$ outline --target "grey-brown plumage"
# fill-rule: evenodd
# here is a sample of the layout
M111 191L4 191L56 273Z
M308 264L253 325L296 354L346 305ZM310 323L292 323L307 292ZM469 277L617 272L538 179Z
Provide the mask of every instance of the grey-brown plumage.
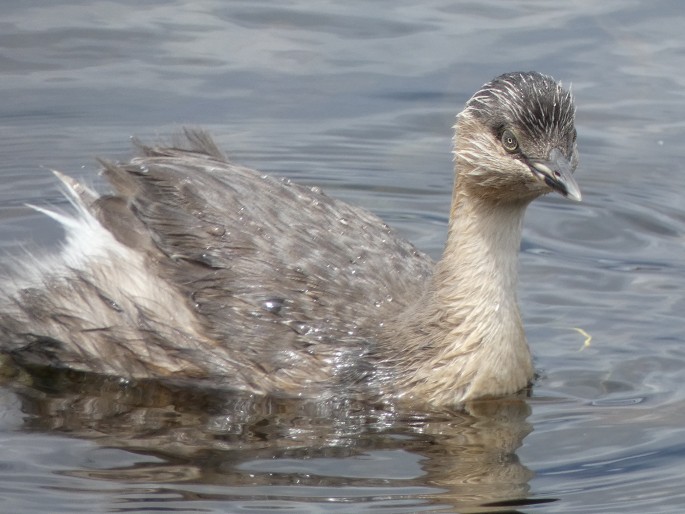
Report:
M184 142L170 147L139 146L141 155L125 165L103 162L103 171L115 193L102 196L59 173L78 212L76 217L41 209L67 228L67 240L60 254L41 258L20 270L16 269L4 280L0 310L0 346L21 362L59 366L132 378L183 378L254 392L293 395L348 394L440 404L515 392L531 381L533 370L516 300L517 256L524 210L532 199L553 189L574 200L581 197L571 174L577 165L573 98L550 78L533 72L502 75L478 90L457 118L455 141L456 178L447 244L442 258L437 264L398 236L373 214L329 197L317 190L275 179L227 162L206 133L186 130Z

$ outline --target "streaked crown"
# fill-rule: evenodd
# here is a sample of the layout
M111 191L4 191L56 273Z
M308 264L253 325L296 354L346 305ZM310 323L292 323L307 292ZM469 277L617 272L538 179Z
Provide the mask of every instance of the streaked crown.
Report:
M575 108L572 95L551 77L537 72L515 72L502 75L485 84L468 102L462 114L478 118L496 132L503 127L512 126L518 127L532 139L545 140L554 145L567 138L574 129Z

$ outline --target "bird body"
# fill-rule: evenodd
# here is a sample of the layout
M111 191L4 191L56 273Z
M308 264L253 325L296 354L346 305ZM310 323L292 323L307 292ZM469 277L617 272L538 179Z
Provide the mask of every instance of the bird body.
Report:
M533 72L503 75L482 87L457 117L455 144L456 177L445 253L437 264L396 234L375 215L324 195L320 190L269 177L228 162L204 131L186 131L184 143L166 147L140 146L141 156L122 164L103 162L103 171L115 193L101 195L58 173L77 212L76 216L40 208L65 226L67 239L59 254L32 258L31 266L14 267L4 280L0 301L0 348L22 363L63 367L125 377L193 380L255 393L309 396L349 394L384 400L403 400L438 405L515 392L527 386L534 373L516 298L518 252L525 208L535 197L553 190L574 199L581 198L571 174L577 163L572 97L550 78Z

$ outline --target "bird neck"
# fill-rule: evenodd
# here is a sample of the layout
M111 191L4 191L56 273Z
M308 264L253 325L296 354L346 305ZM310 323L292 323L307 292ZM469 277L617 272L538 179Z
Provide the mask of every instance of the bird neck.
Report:
M404 395L433 403L461 402L477 396L510 394L524 388L534 375L517 302L518 255L524 214L527 202L496 202L478 197L457 181L453 198L452 211L445 250L435 269L429 288L413 309L404 315L400 335L409 343L399 360L406 365L401 367L409 372L400 381Z
M518 274L518 254L520 245L523 219L527 203L515 202L507 203L490 201L464 191L457 183L453 197L447 240L442 257L436 266L431 287L435 302L450 312L458 303L462 307L465 299L471 299L467 302L496 310L503 308L516 308L516 293Z

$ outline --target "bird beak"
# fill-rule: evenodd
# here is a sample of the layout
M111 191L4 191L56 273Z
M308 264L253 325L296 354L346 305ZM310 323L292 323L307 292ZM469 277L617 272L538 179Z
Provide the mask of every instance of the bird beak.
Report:
M581 201L582 197L579 187L573 176L573 168L568 160L559 149L555 148L550 153L548 159L532 160L528 161L530 167L535 176L546 183L550 188L565 197L575 201Z

